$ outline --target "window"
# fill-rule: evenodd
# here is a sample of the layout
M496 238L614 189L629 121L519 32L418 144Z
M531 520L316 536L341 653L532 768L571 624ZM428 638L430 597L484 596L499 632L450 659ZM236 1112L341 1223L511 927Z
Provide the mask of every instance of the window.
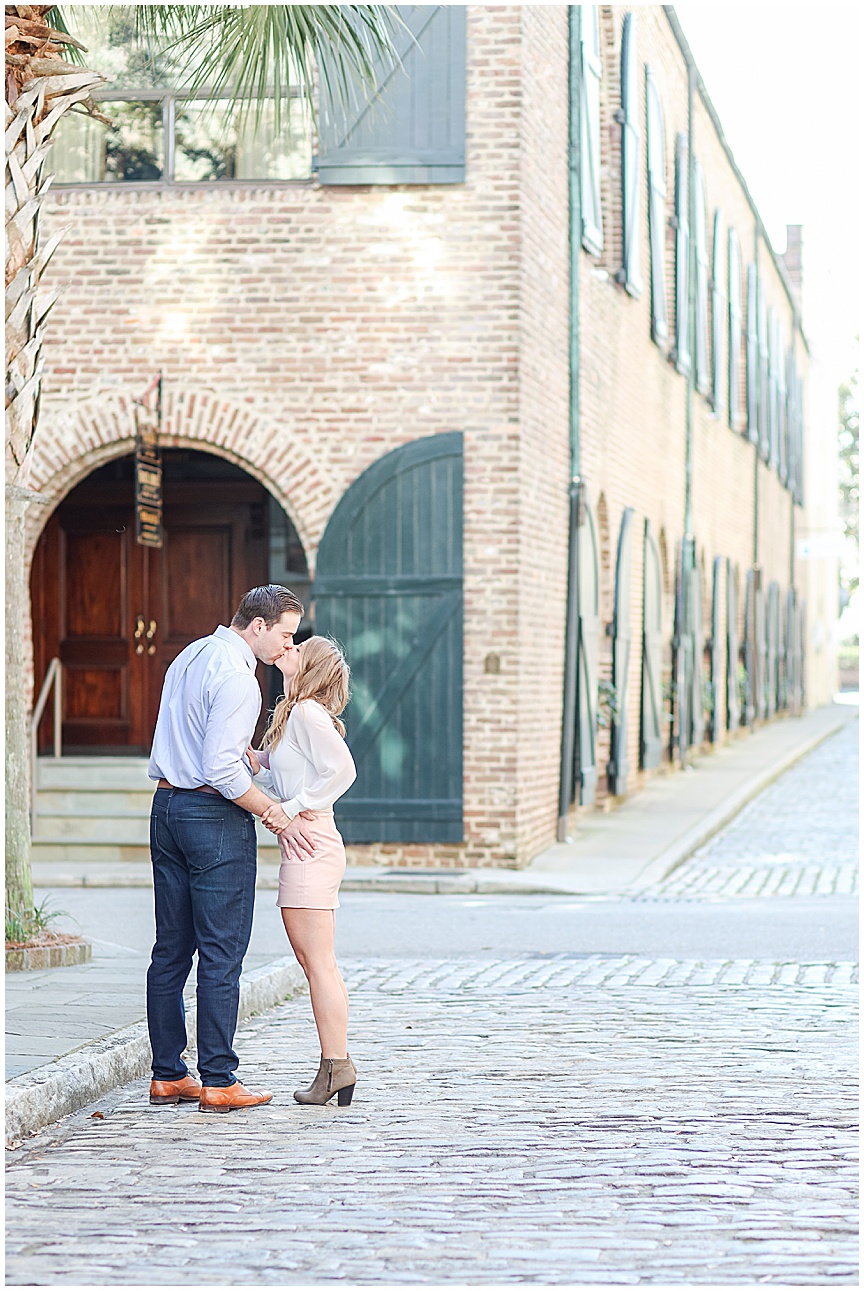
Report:
M749 264L747 272L747 350L746 369L747 391L747 430L749 440L755 444L759 442L759 338L757 316L757 272L755 264Z
M311 127L299 93L290 100L279 135L275 134L273 107L264 109L257 124L255 108L245 115L224 98L186 97L174 69L159 56L136 42L133 11L128 7L105 7L74 5L75 32L88 47L88 64L105 72L110 82L96 94L100 112L111 121L108 126L74 110L63 115L55 131L51 162L58 184L182 183L265 180L282 181L307 179L311 174Z
M726 324L726 296L724 288L723 255L723 242L722 213L716 210L713 223L711 297L712 302L711 317L712 332L711 361L712 365L711 398L714 411L718 416L724 406L723 337Z
M291 100L289 121L277 136L272 125L273 109L263 111L260 124L255 125L254 110L242 121L238 109L230 110L228 102L203 98L191 100L170 94L141 93L135 97L102 97L98 110L112 121L112 126L69 112L57 125L52 161L58 184L84 184L162 182L169 184L259 180L284 181L308 179L311 174L311 136L300 100Z
M650 70L646 67L647 142L649 205L650 270L651 278L651 323L652 339L661 346L665 345L669 335L666 296L665 242L666 232L666 159L664 123L659 91Z
M642 289L640 250L641 136L639 121L637 58L636 38L637 30L635 13L628 13L624 20L621 56L621 127L623 240L622 263L619 280L631 296L640 296Z
M584 4L581 8L581 60L582 82L581 109L581 174L582 238L584 248L594 255L601 255L603 248L603 238L600 173L601 161L600 132L600 89L602 70L599 41L598 7Z
M678 371L685 374L690 371L691 359L689 348L688 325L689 320L688 299L690 238L689 217L688 164L688 146L685 134L679 134L676 140L675 199L675 279L676 311L675 362Z
M693 163L694 205L694 230L696 271L695 296L695 384L700 393L707 394L709 390L708 339L708 269L706 197L703 171L695 158Z
M741 271L741 263L739 243L735 230L730 228L728 236L728 292L729 308L728 331L728 416L730 429L739 430L741 426L741 391L740 368L742 332Z

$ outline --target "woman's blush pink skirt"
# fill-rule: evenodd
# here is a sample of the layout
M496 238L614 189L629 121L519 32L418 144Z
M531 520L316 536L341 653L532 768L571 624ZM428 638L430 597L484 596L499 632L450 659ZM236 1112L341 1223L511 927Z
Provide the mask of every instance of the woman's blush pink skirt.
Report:
M287 856L283 849L276 905L281 908L339 909L338 891L346 868L346 855L342 838L335 825L333 810L314 813L313 819L303 821L315 841L315 850L310 858L300 861Z

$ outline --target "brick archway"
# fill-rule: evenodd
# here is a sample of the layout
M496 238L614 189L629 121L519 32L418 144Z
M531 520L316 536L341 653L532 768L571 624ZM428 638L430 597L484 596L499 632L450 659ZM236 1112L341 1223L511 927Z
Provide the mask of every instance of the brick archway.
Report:
M163 440L165 447L192 448L222 456L244 469L266 487L289 515L307 554L311 575L320 538L335 500L332 488L298 436L289 435L285 428L258 414L251 408L211 390L170 384L163 393ZM46 409L34 447L28 486L40 497L28 508L26 550L28 568L40 534L51 514L72 488L98 467L134 449L133 393L129 391L100 392L75 404Z

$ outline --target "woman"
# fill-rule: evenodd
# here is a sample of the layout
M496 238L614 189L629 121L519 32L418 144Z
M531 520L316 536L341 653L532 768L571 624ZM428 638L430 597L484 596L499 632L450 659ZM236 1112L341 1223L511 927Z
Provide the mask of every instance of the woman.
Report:
M283 845L277 901L292 949L309 982L311 1001L321 1047L321 1063L311 1086L294 1092L296 1101L306 1104L324 1104L337 1093L339 1106L351 1104L357 1073L347 1051L348 995L334 956L335 910L339 906L338 891L346 866L345 847L334 823L333 804L356 779L356 768L344 739L345 728L340 718L349 698L349 668L339 647L326 637L313 636L299 646L293 646L276 662L285 679L286 692L275 708L260 752L247 751L258 783L281 800L281 808L291 818L302 812L317 846L310 859L296 860Z

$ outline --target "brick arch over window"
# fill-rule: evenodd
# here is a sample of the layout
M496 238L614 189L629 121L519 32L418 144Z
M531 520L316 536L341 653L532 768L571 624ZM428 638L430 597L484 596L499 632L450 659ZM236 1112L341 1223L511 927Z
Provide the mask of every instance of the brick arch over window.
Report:
M193 448L227 458L264 484L289 515L304 546L313 573L314 556L329 515L342 489L324 474L307 449L301 436L256 413L252 408L208 390L167 385L163 397L163 440L165 447ZM40 534L53 511L74 486L102 464L134 450L135 433L132 392L102 392L71 406L46 410L35 443L29 486L43 501L29 507L27 542L28 565Z

